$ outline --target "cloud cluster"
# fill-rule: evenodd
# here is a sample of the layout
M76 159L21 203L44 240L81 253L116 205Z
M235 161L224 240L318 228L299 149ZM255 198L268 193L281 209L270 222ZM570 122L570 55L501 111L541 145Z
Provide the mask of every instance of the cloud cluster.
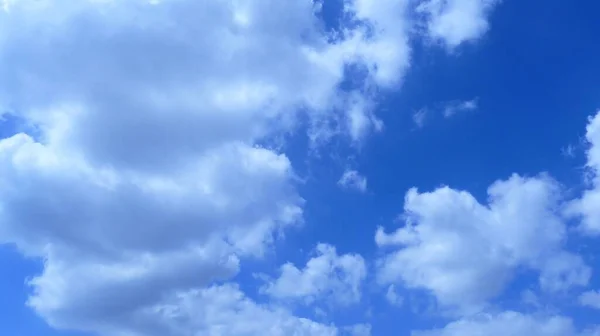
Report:
M365 262L361 256L353 254L338 255L334 247L326 244L319 244L316 248L317 256L309 260L302 270L290 263L281 266L279 278L269 281L260 291L280 300L297 300L309 304L319 300L324 300L329 304L336 304L344 306L358 303L361 298L362 286L367 274Z
M261 306L246 297L236 286L230 285L210 287L179 294L146 311L139 312L137 316L133 316L126 326L132 330L117 329L104 331L107 335L123 333L134 335L189 335L191 330L195 334L233 336L249 336L262 334L279 336L296 335L334 336L339 335L337 328L313 322L309 320L292 316L284 310ZM152 320L147 320L148 316L152 316Z
M486 314L491 303L502 294L518 272L533 271L538 277L539 288L550 293L572 293L574 289L587 286L592 272L581 256L566 249L569 218L577 215L581 220L580 233L596 235L595 226L598 201L594 198L598 191L598 175L600 171L600 140L599 135L600 117L600 112L589 121L587 129L588 149L587 162L591 175L591 185L580 197L573 200L565 199L563 190L553 179L543 174L536 177L512 176L506 180L496 182L489 187L487 203L480 203L471 193L444 187L423 194L412 188L405 197L402 227L388 234L381 227L376 231L375 242L386 252L378 262L377 279L383 285L392 284L425 291L434 296L441 310L461 318L440 329L413 333L426 336L475 335L599 335L600 329L595 328L579 332L569 318L559 316L527 315L510 311ZM596 291L586 291L578 297L581 305L597 308L600 302Z
M28 304L55 327L110 333L149 335L148 330L169 330L157 334L185 335L194 330L212 330L219 327L218 312L209 312L205 325L196 325L195 308L219 295L235 297L222 306L224 315L235 312L240 304L256 314L273 314L253 304L230 287L207 287L215 281L226 281L238 272L241 260L262 255L278 232L301 219L303 201L295 190L293 167L285 155L255 145L263 139L295 126L298 111L306 111L315 126L308 132L321 135L319 120L360 118L360 125L341 128L354 138L363 135L369 128L368 110L354 108L352 118L337 113L355 105L358 93L348 94L339 89L347 64L363 64L368 70L368 80L385 86L401 76L407 60L408 47L394 21L403 22L402 11L384 11L359 3L348 10L356 20L379 27L380 31L367 39L362 26L344 31L348 36L331 42L315 14L319 10L312 1L119 1L23 1L9 3L0 16L0 93L0 105L38 130L33 134L18 134L0 141L0 241L15 244L24 254L45 259L44 272L30 281L33 291ZM293 329L313 328L313 324L282 315ZM385 57L375 51L377 45L387 46ZM180 319L190 320L176 328L170 324ZM226 333L241 334L245 332L233 330Z
M420 193L415 189L409 191L405 200L405 213L406 225L388 235L380 228L375 236L378 246L397 246L396 250L390 253L380 261L379 280L383 283L400 283L413 288L426 289L434 295L442 306L467 311L478 310L485 306L486 302L500 294L518 267L525 267L538 271L541 286L550 290L562 290L574 285L586 285L591 272L581 258L564 250L562 246L566 238L566 227L557 212L560 188L548 177L525 178L515 175L509 179L494 183L488 190L489 199L487 204L481 204L469 193L444 187L428 193Z
M337 335L345 330L296 317L283 309L255 303L230 282L245 259L261 257L278 235L302 218L304 201L296 190L293 165L284 154L259 146L271 137L299 127L299 120L308 119L308 137L318 144L338 134L357 141L382 126L374 114L371 93L374 88L392 88L399 84L410 63L410 2L402 0L346 0L343 26L328 33L319 17L319 4L309 0L247 0L243 1L139 0L114 1L4 0L0 12L0 109L20 119L31 132L15 134L0 140L0 243L14 244L23 254L44 260L43 272L28 281L33 291L27 303L54 327L94 332L106 335L253 335L267 331L272 335ZM298 277L307 284L306 296L329 290L338 299L341 291L350 290L350 302L360 298L358 286L365 275L363 259L349 255L338 256L331 247L320 246L320 255L311 260L304 272L285 265L281 277L266 291L280 296L287 279ZM361 69L360 85L349 90L340 88L351 66ZM453 35L451 46L473 39L474 33ZM430 10L432 23L448 10ZM326 272L324 282L309 274L314 270ZM367 335L369 326L355 327L352 332ZM478 21L482 12L469 10L465 15L475 15ZM347 272L345 276L331 275L331 270Z

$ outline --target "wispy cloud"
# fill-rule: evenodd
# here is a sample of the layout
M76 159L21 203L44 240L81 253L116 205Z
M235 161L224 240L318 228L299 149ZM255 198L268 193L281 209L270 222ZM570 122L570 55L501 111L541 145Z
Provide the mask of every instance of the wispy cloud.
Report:
M478 97L473 99L464 101L454 101L446 102L443 111L443 115L446 119L454 116L459 113L465 112L474 111L478 109Z
M428 112L427 108L423 108L421 109L420 109L414 113L412 118L414 123L416 124L418 128L422 128L425 124L425 122L427 118Z
M412 114L412 119L415 125L419 128L423 128L427 122L440 115L447 119L466 112L476 111L479 107L479 98L474 98L469 100L454 100L435 103L429 106L422 107Z

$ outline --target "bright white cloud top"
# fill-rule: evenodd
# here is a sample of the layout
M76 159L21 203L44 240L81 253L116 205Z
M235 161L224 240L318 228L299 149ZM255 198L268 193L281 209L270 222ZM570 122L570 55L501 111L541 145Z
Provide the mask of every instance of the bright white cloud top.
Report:
M426 30L430 37L444 44L449 48L453 48L466 41L478 39L488 30L489 26L487 18L489 11L501 0L426 0L418 7L418 11L424 14L428 17L426 24Z
M541 287L548 290L561 290L576 285L586 285L590 275L590 270L579 257L563 250L562 245L565 240L566 228L556 211L561 192L555 182L546 177L525 179L516 175L505 181L496 182L488 189L489 205L482 205L467 192L454 190L447 187L428 193L420 193L416 190L408 191L405 202L406 225L391 234L378 230L375 239L379 246L399 246L398 250L387 255L380 261L379 279L383 284L401 282L410 287L421 288L431 291L441 305L447 308L456 308L463 312L472 312L483 308L488 300L500 294L506 285L513 277L514 270L518 267L530 268L538 272Z
M591 235L600 232L600 116L588 123L590 187L581 198L567 203L561 186L549 176L524 177L516 175L491 185L487 202L479 202L470 193L445 187L423 193L411 188L404 202L405 225L390 233L378 230L375 238L382 254L371 262L360 255L315 242L316 253L302 266L289 262L261 279L265 302L252 297L237 280L246 262L274 254L275 241L303 222L305 201L298 186L300 180L288 155L267 145L271 139L296 131L305 132L312 148L320 148L337 139L357 147L370 133L383 130L383 122L377 115L377 94L399 89L411 64L412 42L433 40L451 50L482 37L489 27L487 19L497 0L414 1L400 0L344 0L338 27L326 28L319 1L303 0L157 0L80 0L3 0L0 12L0 112L19 120L27 130L0 139L0 243L14 245L24 256L44 260L43 271L28 281L32 289L27 304L54 328L96 333L103 336L274 335L371 335L372 326L362 321L341 325L304 316L292 308L324 306L345 308L363 303L367 295L379 295L397 307L405 304L400 290L426 290L445 312L457 313L460 319L439 330L418 332L414 335L494 335L500 324L511 324L510 335L582 335L567 317L540 317L511 312L483 316L486 308L509 284L517 268L534 271L543 291L565 292L588 285L592 271L583 258L567 249L567 215L582 219L581 229ZM368 179L354 170L346 170L338 182L341 187L366 192ZM593 305L589 299L583 294L582 304ZM476 109L473 102L460 108Z

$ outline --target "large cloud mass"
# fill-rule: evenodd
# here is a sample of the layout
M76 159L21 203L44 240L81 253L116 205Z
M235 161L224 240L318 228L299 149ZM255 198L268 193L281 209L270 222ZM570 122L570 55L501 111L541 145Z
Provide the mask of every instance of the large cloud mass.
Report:
M403 32L401 2L387 4L398 10L386 12L385 20L363 6L346 9L356 20L379 27L381 32L367 38L361 25L337 40L328 36L317 18L318 7L310 1L26 1L8 2L0 15L0 106L37 130L28 134L21 133L0 141L0 240L15 244L24 254L45 258L44 272L30 281L34 291L28 303L54 326L116 334L160 334L185 335L198 330L214 334L255 334L258 327L248 326L248 330L219 329L222 319L258 315L255 323L273 323L273 334L335 333L335 328L321 326L256 306L233 287L206 287L215 281L226 281L238 272L241 259L261 255L281 228L296 223L302 215L303 199L295 192L293 170L287 156L256 146L257 142L295 126L298 111L306 111L312 125L311 134L331 134L325 127L333 121L339 131L357 139L370 129L372 117L359 93L348 94L339 90L347 63L363 64L368 70L367 81L386 86L401 75L408 62L408 49ZM214 311L197 312L197 308L222 295L227 299L223 305L214 303ZM373 51L372 44L387 44L385 57ZM174 327L171 320L189 320ZM351 105L352 116L344 115Z
M345 1L344 22L335 31L327 32L319 15L319 4L309 0L147 1L3 0L0 15L0 113L9 113L32 130L0 140L0 242L13 244L25 254L45 260L43 272L30 280L33 291L28 303L53 326L97 332L108 335L254 335L268 330L271 335L335 335L339 329L295 317L283 310L254 302L228 281L238 273L243 258L260 257L280 231L302 219L303 200L295 190L293 165L284 154L257 145L273 136L298 127L298 120L308 120L308 137L316 144L338 134L357 141L382 125L372 112L371 89L396 87L410 63L408 2L403 0L369 1ZM362 259L340 256L328 250L322 254L343 269L363 265ZM363 70L360 83L354 88L341 90L349 64ZM353 268L352 291L364 277L363 268ZM453 35L450 44L457 45L474 37L472 33Z

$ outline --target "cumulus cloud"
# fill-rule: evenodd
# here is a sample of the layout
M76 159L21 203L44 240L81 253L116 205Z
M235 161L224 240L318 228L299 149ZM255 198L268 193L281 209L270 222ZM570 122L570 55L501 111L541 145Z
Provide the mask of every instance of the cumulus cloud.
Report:
M274 136L298 127L300 114L309 121L308 137L316 144L333 136L344 135L356 142L383 125L373 112L372 91L397 87L410 63L408 0L346 1L343 9L348 20L334 33L324 31L317 4L309 0L256 0L240 1L142 0L110 1L23 0L2 2L0 23L0 111L8 111L36 131L19 133L0 140L0 243L14 244L23 254L44 260L44 270L28 282L33 290L27 304L53 326L111 335L252 335L267 330L274 335L333 335L344 331L293 316L288 312L253 302L229 282L245 259L262 256L278 234L301 219L304 201L296 190L293 165L284 154L257 145ZM307 282L307 295L348 290L346 300L355 301L359 298L358 285L364 276L364 261L355 255L337 256L331 247L322 247L321 254L307 264L308 271L322 264L347 273L338 279L325 270L327 286L299 270L298 278ZM350 65L361 69L362 78L356 88L342 89ZM284 271L272 288L279 288L289 274Z
M590 118L586 133L586 137L589 147L587 151L587 167L589 171L590 188L584 192L581 198L573 201L567 210L567 214L573 216L577 216L581 218L581 223L580 228L585 233L594 236L600 235L600 206L597 205L600 204L600 111L595 116Z
M548 336L594 336L598 335L598 330L590 330L582 332L577 332L571 320L561 316L538 316L526 315L516 312L509 311L496 314L486 314L453 322L441 329L437 330L413 332L412 336L460 336L464 335L499 336L509 335L514 336L527 336L531 335Z
M349 334L349 336L371 336L371 326L367 324L359 324L348 327L346 327L346 330Z
M402 8L394 0L377 6L349 1L347 13L364 24L344 30L343 38L333 39L322 30L316 12L320 9L311 1L121 1L25 1L12 2L0 15L0 104L39 131L35 134L22 133L0 140L0 241L15 244L24 254L45 259L44 271L30 281L33 291L28 304L55 327L108 333L143 334L157 321L169 317L161 307L178 295L205 290L212 282L228 280L238 272L241 260L262 255L279 231L301 219L303 200L295 191L293 167L285 155L255 145L263 139L295 126L296 114L303 110L316 127L322 119L343 120L350 109L357 126L340 125L341 131L356 139L379 125L359 91L349 93L338 89L349 63L367 68L365 81L387 88L400 78L408 63L408 45L404 35ZM196 326L192 322L171 330L172 335L188 335ZM171 315L175 318L189 315L190 302ZM377 27L375 34L366 35L366 24ZM185 302L204 298L192 295Z
M407 287L427 290L436 297L442 307L463 313L471 313L483 309L489 300L499 295L511 279L516 268L528 268L538 272L541 287L550 291L564 290L576 285L586 285L590 276L590 270L580 257L563 249L566 236L566 227L558 213L560 189L554 181L545 176L526 178L514 175L507 180L496 182L488 188L488 204L480 204L470 193L445 187L426 193L420 193L414 188L406 194L404 210L405 225L389 235L380 228L375 237L377 245L393 249L379 261L378 278L381 284L398 283Z
M306 304L311 304L322 299L328 303L345 306L358 303L361 298L362 286L367 274L365 262L361 256L354 254L338 255L334 247L326 244L319 244L316 248L317 256L309 260L304 268L300 269L289 262L281 267L279 278L271 279L260 291L280 300L298 300Z
M383 87L389 87L395 85L402 79L402 75L410 63L410 50L407 46L409 42L408 29L410 24L406 16L409 9L409 1L403 0L383 0L377 1L367 0L344 1L345 12L350 14L353 19L359 23L360 29L353 33L346 47L360 49L359 55L367 69L372 73L374 82Z
M354 170L346 170L338 181L338 185L343 188L348 189L353 189L362 192L366 192L367 188L367 181L366 177L362 176L358 171Z
M473 41L478 39L489 29L488 16L493 7L501 0L428 0L423 2L418 6L417 11L426 17L425 24L426 30L431 38L444 44L449 48L455 48L463 43Z
M44 272L31 280L34 292L28 304L55 326L102 332L108 328L128 328L135 318L153 320L150 308L173 293L207 285L214 280L224 280L236 274L239 267L239 258L260 255L272 239L272 232L295 222L301 214L301 201L290 183L290 165L286 158L263 149L234 145L207 152L190 167L176 170L169 176L153 176L90 166L85 161L36 142L28 136L22 134L0 141L2 220L1 236L3 241L14 243L26 254L45 258Z

